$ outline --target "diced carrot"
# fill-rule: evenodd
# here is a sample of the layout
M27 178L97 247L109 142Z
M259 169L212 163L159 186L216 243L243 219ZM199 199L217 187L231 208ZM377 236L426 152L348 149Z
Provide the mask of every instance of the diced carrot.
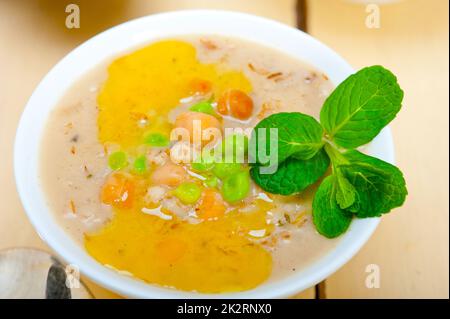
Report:
M212 91L212 84L210 81L202 79L194 78L196 79L191 80L189 84L189 93L193 95L195 94L204 95Z
M219 192L212 188L207 188L203 191L201 201L197 209L197 213L198 217L205 220L210 219L218 218L224 215L226 210L226 206Z
M232 89L227 91L219 98L218 103L217 109L220 114L226 115L230 114L235 118L243 120L248 119L252 115L253 111L253 102L251 98L244 92L239 90Z
M121 208L128 208L132 207L134 199L136 185L132 177L127 174L121 173L114 173L109 175L104 184L101 191L101 202L106 204Z

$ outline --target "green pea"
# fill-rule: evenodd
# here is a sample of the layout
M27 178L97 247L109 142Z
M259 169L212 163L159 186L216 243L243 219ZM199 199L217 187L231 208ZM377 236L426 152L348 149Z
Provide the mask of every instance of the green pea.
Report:
M215 176L210 176L209 178L208 176L204 182L205 186L210 187L212 188L217 186L218 184L218 178Z
M108 161L109 167L113 170L119 170L125 168L128 164L127 157L125 153L121 151L118 151L113 153L109 156Z
M234 203L243 199L249 194L250 188L250 179L248 171L241 171L237 173L226 178L223 183L221 191L223 197L226 201L230 203Z
M137 157L134 162L134 170L139 173L143 173L146 171L147 167L147 160L145 156L143 155L138 157Z
M204 113L215 116L216 114L213 107L210 103L206 101L202 101L190 107L191 112L192 111Z
M187 204L192 204L196 203L199 199L202 191L200 186L194 183L190 182L186 182L179 185L174 191L174 195L179 198L182 203Z
M206 151L202 151L202 153L201 158L197 158L191 165L192 169L199 172L203 172L211 170L214 166L214 157L211 153Z
M206 171L211 170L214 165L214 163L198 162L193 162L191 165L192 169L199 172L203 172Z
M249 142L247 136L240 134L234 134L226 137L222 144L222 150L223 156L226 162L243 162L248 152L248 144ZM231 156L232 153L232 158Z
M214 167L212 169L213 174L219 178L224 179L239 172L241 169L241 164L239 163L215 163Z
M160 133L150 133L144 137L144 143L155 147L165 147L169 145L169 141L170 142L168 137Z

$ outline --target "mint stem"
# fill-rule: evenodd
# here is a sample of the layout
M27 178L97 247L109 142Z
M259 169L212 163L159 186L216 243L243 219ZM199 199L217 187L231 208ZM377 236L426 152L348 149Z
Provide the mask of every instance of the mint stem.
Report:
M348 163L348 160L343 156L341 152L332 145L330 143L326 143L324 147L326 152L330 159L332 164L333 172L335 172L335 171L339 165L346 164Z

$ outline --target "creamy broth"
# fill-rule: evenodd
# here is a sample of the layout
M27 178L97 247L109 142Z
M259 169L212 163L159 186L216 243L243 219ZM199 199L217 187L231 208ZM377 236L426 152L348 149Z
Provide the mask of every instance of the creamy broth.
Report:
M60 224L82 245L89 241L89 236L94 236L115 219L115 210L100 201L100 191L111 170L108 166L108 155L122 147L117 143L104 142L99 135L99 95L108 77L107 69L112 60L97 67L73 85L49 117L41 148L41 182L46 193L48 202ZM236 121L227 116L223 117L223 127L252 127L263 118L276 112L302 112L318 118L321 106L333 87L327 76L295 59L272 49L239 39L211 36L190 36L177 39L190 43L195 47L198 60L203 64L210 63L241 72L251 84L250 96L254 104L253 114L248 121ZM272 258L269 281L285 277L303 269L335 246L337 241L320 236L315 230L311 218L311 195L314 185L300 195L286 196L262 196L262 202L267 201L271 203L267 218L275 226L270 236L252 236L251 241L265 249ZM182 284L178 287L173 282L155 281L144 276L135 275L132 270L104 262L108 257L93 256L105 264L149 282L184 289L212 292L222 292ZM182 99L166 113L170 122L195 103L195 98ZM254 286L250 282L248 286L230 288L226 286L223 291L250 289ZM262 191L252 184L251 193L254 198L262 195ZM146 218L155 218L142 214ZM243 208L241 214L246 214Z

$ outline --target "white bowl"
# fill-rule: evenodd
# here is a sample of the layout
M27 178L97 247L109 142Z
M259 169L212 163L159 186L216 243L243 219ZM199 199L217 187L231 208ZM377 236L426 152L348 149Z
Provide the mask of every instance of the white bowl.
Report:
M44 241L66 262L79 266L81 273L99 284L124 296L142 298L208 298L212 297L233 298L266 298L287 297L312 286L326 278L347 262L371 236L380 219L355 219L336 247L304 270L277 281L263 284L252 290L237 293L215 294L202 294L169 289L145 283L118 273L105 267L97 262L78 244L72 239L56 221L46 202L39 180L39 147L45 124L50 111L56 106L58 101L73 82L99 63L128 49L148 43L156 39L185 34L217 34L247 39L267 46L274 47L303 61L326 73L335 85L355 71L339 55L312 37L298 30L264 18L233 12L201 10L165 13L148 16L119 25L96 36L76 48L58 63L43 79L30 98L20 121L15 142L14 164L16 181L21 200L30 220ZM389 129L385 129L369 146L368 150L371 154L389 162L393 162L393 145Z

